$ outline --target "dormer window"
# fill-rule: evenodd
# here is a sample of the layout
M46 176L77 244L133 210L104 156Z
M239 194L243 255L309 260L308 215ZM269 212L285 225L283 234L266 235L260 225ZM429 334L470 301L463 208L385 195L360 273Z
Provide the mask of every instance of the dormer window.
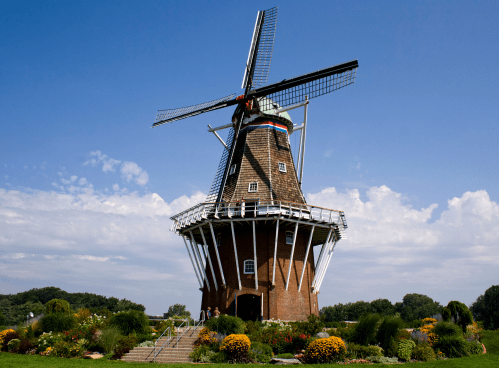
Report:
M258 182L251 182L250 184L249 182L248 192L257 192L258 190Z
M294 235L292 231L286 231L286 244L288 244L292 245L293 243L293 241Z
M234 174L236 170L236 166L238 165L235 164L231 166L230 169L229 175L230 175Z
M280 172L286 173L287 172L286 169L286 164L282 162L278 162L278 167Z
M254 261L253 259L249 259L244 261L244 274L254 274L255 272L254 265Z

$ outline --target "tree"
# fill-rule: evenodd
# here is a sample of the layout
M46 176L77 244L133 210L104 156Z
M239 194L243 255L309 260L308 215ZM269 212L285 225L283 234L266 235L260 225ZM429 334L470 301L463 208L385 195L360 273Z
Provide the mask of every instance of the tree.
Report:
M323 320L326 322L338 322L348 320L348 306L340 303L333 306L323 307L320 311L320 316L325 319Z
M48 302L47 302L45 306L46 312L47 314L54 313L69 313L71 310L70 304L66 300L60 299L53 299Z
M395 311L395 307L392 304L388 299L376 299L370 303L373 313L376 313L381 315L384 316L394 315Z
M175 304L171 306L170 306L167 313L164 313L164 318L169 318L174 316L185 317L191 317L191 313L190 312L186 310L186 306L181 304Z
M359 301L358 301L354 303L349 303L347 304L348 308L348 320L353 321L359 320L362 315L366 314L371 312L371 306L369 302Z
M484 328L490 330L494 330L499 328L499 285L493 285L485 291L485 294L478 297L471 307L475 319L483 321Z
M0 327L4 327L5 325L6 319L2 313L0 309Z
M471 313L466 305L458 301L450 301L446 307L450 312L451 317L456 324L460 325L464 332L466 332L466 326L473 322Z
M413 293L415 294L407 294L404 296L402 305L400 313L401 313L401 318L407 321L411 321L417 319L422 319L442 312L442 307L438 302L434 302L429 296Z

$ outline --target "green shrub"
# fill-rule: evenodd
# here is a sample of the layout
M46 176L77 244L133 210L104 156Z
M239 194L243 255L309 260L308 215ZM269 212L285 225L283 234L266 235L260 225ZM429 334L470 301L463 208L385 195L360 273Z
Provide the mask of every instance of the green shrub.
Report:
M364 314L359 320L355 327L354 332L351 337L353 343L354 342L363 345L373 344L376 342L375 335L377 324L381 317L377 314Z
M113 326L109 326L101 331L98 341L99 346L103 348L106 353L110 353L114 351L119 341L122 337L118 328Z
M243 323L245 323L244 334L248 335L252 335L258 332L262 327L262 323L259 321L247 321Z
M45 304L45 310L46 314L55 313L70 313L71 311L71 307L68 301L61 299L52 299Z
M341 327L337 328L335 333L334 334L330 334L330 336L336 336L341 338L345 341L353 341L353 336L355 332L355 330L356 324L344 324L344 326L341 325L343 323L340 323L340 326Z
M433 328L433 333L440 337L449 336L462 336L462 332L461 328L457 325L451 322L449 322L441 321L436 324L434 330Z
M422 361L426 362L435 360L436 358L436 354L432 347L426 342L421 342L423 343L416 344L416 346L412 349L411 358L416 359L414 360Z
M214 352L216 353L211 356L211 362L214 363L226 363L228 360L228 358L224 351L220 351L218 352Z
M370 356L365 359L374 363L389 364L394 364L398 363L398 359L395 357L391 357L380 356L382 357L374 356Z
M39 320L41 327L44 332L61 332L71 330L76 325L77 321L75 316L71 314L68 314L60 312L53 312L46 315Z
M208 345L201 345L199 346L194 348L192 352L188 355L193 361L194 362L205 362L202 360L207 360L203 357L207 357L211 351L212 351Z
M245 324L243 320L239 318L234 316L221 315L217 318L210 319L206 322L206 326L212 331L215 331L221 334L227 335L236 334L243 334L245 329Z
M81 346L80 346L75 343L64 341L58 341L53 347L53 349L51 355L64 358L71 358L81 356L83 355L84 351Z
M267 344L255 341L251 343L251 349L250 347L251 356L253 359L260 363L269 363L272 358L273 354L273 351L271 346Z
M405 361L409 361L411 357L412 351L412 350L415 346L415 345L414 341L405 339L402 339L398 341L397 356L401 359Z
M20 339L12 339L7 343L8 351L11 352L17 352L19 348L21 341Z
M482 354L483 352L483 347L481 343L478 341L474 340L468 342L468 347L467 349L469 354L472 355Z
M283 354L279 354L275 357L277 358L282 359L293 359L294 357L294 355L290 353L281 353Z
M324 322L320 318L315 315L310 315L306 321L300 322L293 322L292 327L293 331L299 334L303 334L313 336L322 331L324 327Z
M21 354L27 354L28 352L33 350L34 352L34 343L36 343L36 340L32 338L33 339L23 338L25 339L21 339L18 351Z
M125 312L120 312L112 316L110 320L110 325L118 328L124 335L128 335L134 332L139 334L147 332L148 326L148 319L144 312L134 310L130 310Z
M134 335L130 335L128 336L124 336L119 339L113 355L112 358L115 359L120 359L127 353L137 345L137 339ZM142 313L144 312L139 312Z
M440 336L436 343L434 344L434 348L443 352L447 357L452 358L456 358L469 355L469 346L466 340L462 336L456 335L443 335L445 336Z
M383 350L381 347L373 345L365 346L353 343L349 343L347 349L347 357L354 359L364 359L370 356L383 356Z
M384 318L376 334L376 339L382 348L386 351L390 350L394 340L399 336L399 332L403 325L404 325L404 321L398 317L393 316L389 316Z

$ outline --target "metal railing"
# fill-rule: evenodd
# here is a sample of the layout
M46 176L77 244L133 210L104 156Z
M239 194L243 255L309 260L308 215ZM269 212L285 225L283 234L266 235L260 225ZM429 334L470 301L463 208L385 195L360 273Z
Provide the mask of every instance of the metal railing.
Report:
M159 354L166 344L168 344L167 347L170 347L170 343L172 339L171 332L171 327L168 327L155 342L154 353L154 357L153 361L156 362L156 358ZM176 343L173 347L178 349L178 345L179 341L182 337L189 329L189 318L185 319L172 319L173 323L175 321L182 321L182 322L179 327L174 326L176 335ZM159 349L159 351L155 351L157 350L157 344L160 339L164 336L167 331L168 333L168 338ZM180 336L178 335L180 328L185 324L186 324L186 326L184 330Z
M330 223L335 223L344 228L347 228L344 212L342 211L304 204L287 201L258 201L214 202L206 202L198 204L170 218L173 222L171 230L177 232L181 229L197 222L209 219L234 218L263 218L271 216L276 216L292 218L298 218L303 220Z

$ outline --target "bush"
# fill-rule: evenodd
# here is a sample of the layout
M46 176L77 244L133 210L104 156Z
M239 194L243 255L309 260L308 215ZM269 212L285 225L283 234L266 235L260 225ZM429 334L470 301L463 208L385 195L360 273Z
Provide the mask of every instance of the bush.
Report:
M402 339L398 341L397 355L398 357L403 360L408 361L410 360L412 352L412 350L415 346L415 345L414 341L410 340Z
M416 360L425 362L432 361L436 359L436 354L432 347L427 343L423 342L423 343L416 344L416 345L412 350L411 357Z
M466 340L462 336L456 335L445 335L439 337L438 341L434 345L435 349L439 350L444 353L447 357L451 358L455 358L469 355L469 346Z
M318 339L310 343L305 353L304 358L307 363L327 363L337 361L342 359L346 354L346 348L343 340L337 337L333 336L331 337L322 339Z
M383 350L381 347L374 345L364 346L357 344L353 343L349 343L347 349L347 356L352 359L365 359L370 356L383 356Z
M354 332L351 337L353 343L354 342L362 345L375 344L376 340L375 336L377 324L381 317L377 314L364 314L359 320L355 327Z
M46 315L39 320L42 330L46 332L60 332L70 330L75 326L77 322L75 316L71 314L68 314L60 312L55 312Z
M437 323L433 329L432 328L432 332L436 334L438 337L451 336L462 336L462 332L461 328L457 325L451 322L448 322L442 321L438 323Z
M71 307L68 301L61 299L52 299L45 304L45 310L46 314L55 313L70 313L71 311Z
M245 329L245 324L243 320L239 318L234 316L221 315L217 318L210 319L206 322L206 326L212 331L215 331L221 334L227 335L236 334L243 334Z
M208 345L202 345L195 347L191 353L190 352L189 356L193 361L194 362L203 362L207 363L207 357L211 359L211 353L213 352Z
M314 315L310 315L307 321L301 322L296 322L292 324L292 329L299 334L303 334L313 336L322 331L324 327L324 322L318 317Z
M252 335L258 332L262 327L262 323L259 321L247 321L243 323L245 323L244 334L248 335Z
M34 346L31 340L26 338L20 341L20 346L19 344L18 352L21 354L26 354L30 351L34 349Z
M120 312L112 316L110 320L110 325L118 328L124 335L128 335L134 332L139 334L147 332L148 327L148 319L144 312L134 310L130 310L125 312Z
M468 346L467 348L468 352L470 355L474 355L483 353L483 348L482 344L478 341L470 341L469 343L468 341Z
M269 363L273 356L273 352L271 346L267 344L259 342L255 342L251 343L251 353L253 359L260 363Z
M106 353L113 353L118 343L122 337L118 328L113 326L109 326L101 331L98 341L99 346L103 348Z
M75 343L64 341L58 341L54 346L52 350L51 355L64 358L69 358L81 356L83 355L84 351L81 346Z
M124 336L119 339L113 355L112 358L115 359L119 360L120 359L127 353L137 345L137 339L135 336L131 335L129 336ZM137 312L139 311L134 311ZM142 313L144 312L139 312Z
M17 339L12 339L7 343L8 351L11 352L17 352L19 348L21 342L20 339L19 339L15 338Z
M165 320L157 322L156 323L154 327L154 328L158 333L159 334L158 337L169 327L170 327L170 331L173 336L175 335L175 331L174 324L172 320ZM153 322L155 321L150 321Z
M398 317L390 316L384 318L381 324L378 329L376 336L377 341L383 349L388 352L393 344L394 340L399 336L399 332L404 324L403 320Z
M231 334L224 339L220 347L220 350L226 353L230 361L237 363L241 363L248 362L248 356L249 350L251 346L251 342L247 336L242 334Z
M10 329L6 330L5 330L0 333L0 346L2 346L2 351L8 351L8 344L11 340L15 339L19 339L21 337L14 330Z

